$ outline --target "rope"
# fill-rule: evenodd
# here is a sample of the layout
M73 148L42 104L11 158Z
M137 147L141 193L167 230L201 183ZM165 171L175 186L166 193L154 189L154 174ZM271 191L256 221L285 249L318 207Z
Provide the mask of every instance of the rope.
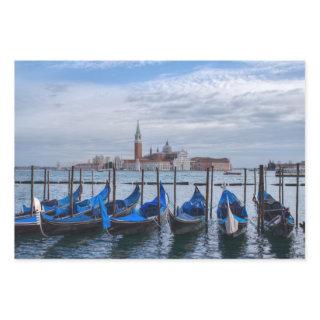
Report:
M38 212L36 214L36 219L37 223L39 226L41 233L43 236L48 238L49 237L43 230L42 225L41 214L42 213Z

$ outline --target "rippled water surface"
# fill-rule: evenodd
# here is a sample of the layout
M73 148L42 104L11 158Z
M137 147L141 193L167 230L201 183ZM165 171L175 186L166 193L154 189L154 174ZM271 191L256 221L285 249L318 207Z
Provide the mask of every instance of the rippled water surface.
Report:
M104 232L90 232L77 235L56 236L48 238L44 238L40 236L17 236L15 240L15 258L167 258L304 258L305 253L304 234L301 228L296 229L289 239L283 239L275 238L267 234L258 235L254 225L249 223L247 233L236 239L229 239L222 236L218 231L216 217L216 207L222 191L221 187L215 186L213 190L213 218L209 221L208 232L204 230L195 234L176 236L172 235L168 223L163 224L160 230L145 234L130 236L112 236ZM192 196L194 189L193 182L205 182L206 172L177 172L177 181L187 181L190 185L177 185L177 204L180 205ZM117 173L117 199L126 198L132 191L135 185L125 183L139 181L142 175L138 172L121 171ZM22 184L15 184L15 198L16 212L20 211L22 204L30 204L30 185ZM284 190L284 201L295 218L296 187L286 186ZM68 184L51 184L50 189L50 198L61 198L67 194ZM279 182L274 172L267 172L267 191L277 199L278 195L278 187L272 184ZM243 182L243 175L237 176L227 176L220 172L214 172L214 182ZM247 208L250 219L255 216L255 208L251 199L254 191L254 186L247 186ZM304 221L305 204L304 187L299 188L299 221ZM156 186L146 185L144 189L144 200L148 201L154 198L156 194ZM51 181L60 181L68 179L68 173L64 171L51 171ZM22 170L16 170L16 180L30 180L30 171ZM160 177L162 182L173 182L173 172L161 172ZM243 186L228 187L233 192L243 201L244 195ZM94 181L104 181L109 175L105 172L94 172ZM42 200L43 192L43 185L35 184L35 195ZM91 185L84 184L83 198L91 196L92 190ZM145 181L156 181L155 172L145 172ZM173 202L173 185L165 185L165 189ZM35 180L43 180L43 171L35 171ZM84 181L91 181L91 172L83 172ZM253 172L248 170L248 183L253 182ZM285 183L295 183L297 178L285 178ZM104 186L96 184L93 188L95 194ZM205 187L200 186L200 190L205 194ZM304 178L300 178L300 182L304 183Z

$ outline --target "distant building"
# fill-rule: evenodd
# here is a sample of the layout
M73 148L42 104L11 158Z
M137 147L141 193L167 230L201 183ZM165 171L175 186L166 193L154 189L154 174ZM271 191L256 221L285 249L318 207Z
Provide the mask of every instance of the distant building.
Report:
M176 167L178 171L179 170L190 170L191 168L191 162L189 158L188 160L188 155L187 151L183 149L183 150L179 152L177 158L176 157L173 161L173 167Z
M191 159L191 170L201 170L199 171L205 170L210 167L214 165L214 170L219 171L230 171L231 169L231 164L229 159L227 158L220 158L200 157L195 157Z
M175 152L170 145L168 139L162 149L162 152L159 152L159 148L157 148L157 152L153 153L152 147L150 147L149 154L142 157L142 137L139 122L137 124L135 136L134 141L134 159L127 159L123 160L121 164L121 168L125 170L136 170L138 171L142 169L152 171L157 169L155 168L159 168L159 170L171 170L174 165L174 160L178 167L179 165L179 170L190 170L190 161L187 157L187 153L184 149L180 152Z

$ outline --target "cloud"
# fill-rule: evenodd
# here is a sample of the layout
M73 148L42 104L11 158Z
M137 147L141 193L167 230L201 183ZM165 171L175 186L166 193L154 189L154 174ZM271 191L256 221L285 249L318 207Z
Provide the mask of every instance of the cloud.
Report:
M237 165L253 165L269 159L298 160L304 158L304 64L300 62L293 63L281 62L264 63L260 62L248 63L248 67L239 69L203 68L186 74L173 76L163 75L153 80L119 86L90 83L55 82L45 83L16 83L16 154L17 164L30 163L81 161L100 153L113 156L133 157L133 136L137 119L141 121L144 149L160 147L168 137L176 149L186 147L192 155L228 156Z
M93 70L105 70L122 67L131 69L143 67L163 63L160 61L153 61L149 60L145 61L119 61L115 60L113 61L57 61L49 64L49 68L56 69L70 69Z

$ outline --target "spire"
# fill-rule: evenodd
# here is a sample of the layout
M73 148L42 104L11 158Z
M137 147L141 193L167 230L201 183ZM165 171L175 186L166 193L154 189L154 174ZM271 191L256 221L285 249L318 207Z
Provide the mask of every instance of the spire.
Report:
M141 140L141 135L139 123L139 119L137 122L137 126L135 136L135 140L137 141Z

